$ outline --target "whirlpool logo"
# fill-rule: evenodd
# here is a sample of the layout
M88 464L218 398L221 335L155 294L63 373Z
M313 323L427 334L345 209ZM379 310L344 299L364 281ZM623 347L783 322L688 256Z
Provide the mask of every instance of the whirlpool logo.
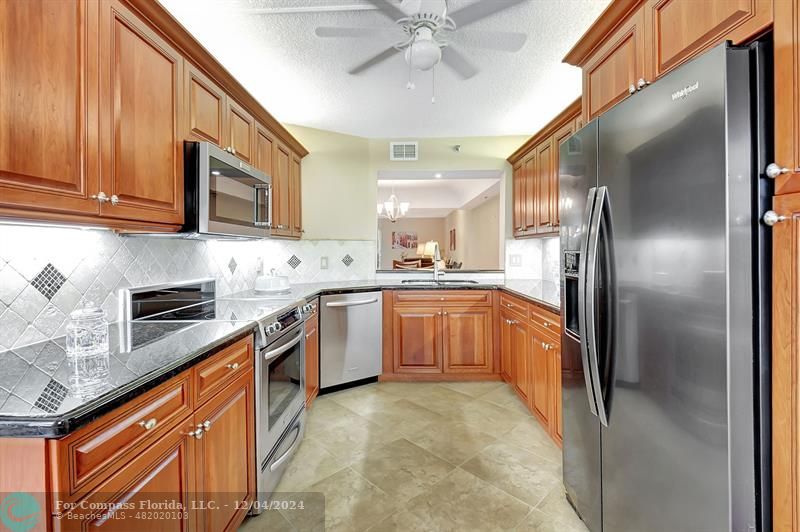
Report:
M7 495L0 503L0 519L5 527L12 532L26 532L38 524L40 517L40 507L38 501L32 495L22 492L17 492Z
M685 98L693 92L699 89L699 82L694 82L696 83L687 86L679 90L672 93L671 97L673 102Z

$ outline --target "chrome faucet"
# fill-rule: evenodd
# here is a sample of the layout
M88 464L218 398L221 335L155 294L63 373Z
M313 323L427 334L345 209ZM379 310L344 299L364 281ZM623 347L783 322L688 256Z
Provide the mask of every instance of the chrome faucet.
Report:
M441 256L439 247L438 242L435 244L435 248L433 260L433 278L434 282L439 282L439 277L445 274L445 272L441 270L439 264L441 260Z

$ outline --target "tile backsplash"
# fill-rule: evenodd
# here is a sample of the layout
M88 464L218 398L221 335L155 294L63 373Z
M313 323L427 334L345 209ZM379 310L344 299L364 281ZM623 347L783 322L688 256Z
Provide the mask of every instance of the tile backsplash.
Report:
M0 349L24 345L63 335L68 315L84 301L93 301L105 309L110 321L117 321L119 288L207 277L217 278L217 293L224 295L253 287L260 259L265 273L274 268L279 275L287 275L291 283L369 279L375 276L375 243L371 241L339 241L319 240L285 241L277 240L255 241L199 241L147 236L125 237L109 231L10 225L0 225Z
M539 279L558 283L560 276L560 242L558 236L549 238L515 239L507 239L505 249L506 254L505 273L507 279Z

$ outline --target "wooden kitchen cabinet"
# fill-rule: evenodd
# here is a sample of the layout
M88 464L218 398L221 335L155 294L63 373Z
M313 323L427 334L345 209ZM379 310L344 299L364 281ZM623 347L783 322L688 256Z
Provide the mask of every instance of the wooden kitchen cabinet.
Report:
M443 308L442 333L443 337L442 346L443 371L447 373L493 373L493 357L492 308L469 307L461 308Z
M301 158L292 152L290 167L290 209L291 231L291 236L295 238L301 238L303 231L302 227L301 188Z
M93 164L96 160L96 133L87 114L96 104L97 72L87 68L88 51L95 48L87 27L88 12L94 4L84 1L38 3L40 2L0 2L0 34L2 38L0 49L0 123L3 129L0 135L0 214L10 214L16 211L50 211L54 213L95 216L99 213L99 204L89 196L97 193L99 175ZM35 212L28 216L46 216Z
M274 168L275 146L276 144L274 135L265 127L257 123L255 133L254 166L262 172L269 176L274 177Z
M401 373L442 373L442 336L441 331L442 311L441 307L419 306L421 307L396 307L393 314L392 333L394 341L394 372Z
M272 234L278 236L291 236L291 227L292 223L291 212L291 176L292 154L289 148L279 142L276 141L273 162L272 189L273 227Z
M253 156L255 141L255 120L250 114L232 99L227 99L227 145L233 154L246 163L253 164L255 160Z
M213 501L215 505L198 511L198 530L209 532L235 530L244 518L248 509L248 503L253 500L256 491L255 450L255 416L254 377L252 368L247 371L197 410L194 415L194 426L198 429L203 426L203 437L196 440L196 468L197 498L202 501Z
M512 320L515 318L508 312L502 309L499 314L500 320L499 328L501 337L500 346L501 351L500 356L500 374L504 381L513 385L513 348L514 350Z
M559 220L559 198L558 149L575 130L575 123L581 112L581 103L579 98L563 111L508 158L514 171L512 175L513 233L515 238L538 236L552 236L558 232Z
M548 382L550 383L551 397L550 431L551 435L560 446L563 441L563 421L562 398L562 362L560 344L552 343L553 347L549 352L549 358L550 364Z
M305 324L306 333L305 336L305 363L306 405L309 408L319 392L319 343L320 339L319 332L319 314L315 311L314 315L309 318Z
M775 179L775 194L784 194L800 192L800 79L797 72L797 67L800 62L800 0L775 0L774 9L775 16L773 37L774 59L774 163L788 171Z
M185 115L187 119L186 130L186 138L190 140L204 141L212 143L220 147L224 147L225 137L226 95L222 89L212 81L197 67L186 60L184 74L186 109Z
M549 359L550 346L539 332L535 328L531 330L530 339L531 374L532 384L532 394L530 398L531 411L537 416L544 426L549 427L550 421L550 407L552 391L549 373L551 363Z
M178 120L182 107L182 86L183 60L180 54L121 2L117 0L102 0L100 4L99 33L100 116L101 168L100 190L111 199L100 204L101 216L180 225L183 221L183 152Z
M530 405L533 391L533 386L530 350L530 336L528 327L524 322L516 318L511 318L510 329L511 342L512 376L514 389L526 405Z

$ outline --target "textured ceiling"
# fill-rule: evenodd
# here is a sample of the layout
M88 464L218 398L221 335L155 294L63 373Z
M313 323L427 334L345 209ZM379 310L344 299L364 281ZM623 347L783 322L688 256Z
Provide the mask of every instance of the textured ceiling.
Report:
M392 45L398 33L386 31L386 38L321 39L313 31L318 26L392 27L392 22L362 0L160 0L279 121L373 138L403 137L484 136L534 133L580 94L580 70L560 62L565 54L605 7L608 0L529 0L469 26L469 30L505 30L527 33L528 39L521 51L512 53L476 49L456 31L450 41L480 69L479 75L467 80L459 79L447 66L435 67L436 103L431 103L432 77L430 72L414 72L415 90L407 90L408 70L401 53L357 76L348 75L347 70ZM448 0L450 13L476 0ZM337 7L349 6L352 10L311 12L304 9Z

